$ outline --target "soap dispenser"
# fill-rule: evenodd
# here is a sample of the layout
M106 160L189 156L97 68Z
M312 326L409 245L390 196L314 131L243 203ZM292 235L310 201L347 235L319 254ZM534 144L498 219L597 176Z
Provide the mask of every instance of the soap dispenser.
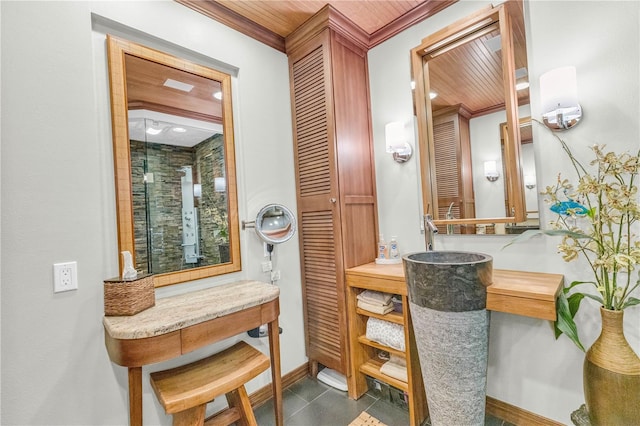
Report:
M381 259L388 259L389 257L389 247L384 238L382 233L379 234L378 249L378 258Z
M398 237L392 236L390 241L389 244L389 258L392 259L398 259L400 256L398 246L397 238Z

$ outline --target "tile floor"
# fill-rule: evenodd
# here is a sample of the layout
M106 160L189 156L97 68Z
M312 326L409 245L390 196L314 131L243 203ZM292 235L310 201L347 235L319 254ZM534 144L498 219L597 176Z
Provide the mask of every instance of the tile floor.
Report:
M328 386L312 378L306 377L283 391L283 398L284 420L285 426L346 426L364 411L389 426L408 426L408 412L384 400L378 398L370 392L364 395L358 400L349 399L346 393ZM273 406L270 400L255 410L255 415L259 426L274 426ZM485 422L485 426L512 426L512 425L492 416L488 416ZM427 420L424 425L431 425Z

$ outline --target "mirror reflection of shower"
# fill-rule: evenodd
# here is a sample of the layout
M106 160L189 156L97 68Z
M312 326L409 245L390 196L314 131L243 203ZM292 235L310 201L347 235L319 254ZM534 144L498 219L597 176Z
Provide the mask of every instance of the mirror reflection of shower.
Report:
M226 175L224 140L220 125L143 110L129 110L129 125L133 207L135 238L135 267L140 272L157 274L230 262L228 202L227 186L221 187L219 178Z
M194 188L192 166L184 166L177 170L182 173L181 180L182 220L182 237L183 259L184 263L197 263L199 259L203 257L200 252L200 245L199 222L197 210L194 204Z

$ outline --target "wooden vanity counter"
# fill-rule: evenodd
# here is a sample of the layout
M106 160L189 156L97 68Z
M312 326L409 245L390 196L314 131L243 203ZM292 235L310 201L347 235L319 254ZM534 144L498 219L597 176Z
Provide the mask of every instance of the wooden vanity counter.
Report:
M563 285L564 279L563 275L546 273L493 269L493 284L487 288L487 309L489 310L555 321L556 317L556 298ZM346 273L351 283L368 282L367 288L374 290L403 295L407 295L403 264L382 265L374 263L370 263L347 269Z
M106 348L112 362L128 368L129 394L129 425L142 426L142 366L175 358L197 349L236 335L266 323L269 331L268 335L274 405L275 425L283 426L283 415L278 316L279 312L279 287L258 281L245 280L174 296L158 299L153 307L131 316L105 316L103 320Z

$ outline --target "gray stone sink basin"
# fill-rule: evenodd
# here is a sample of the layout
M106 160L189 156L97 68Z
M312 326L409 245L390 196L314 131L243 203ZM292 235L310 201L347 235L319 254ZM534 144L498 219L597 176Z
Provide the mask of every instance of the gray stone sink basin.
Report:
M483 253L456 251L427 251L408 254L403 257L406 281L408 288L409 298L411 302L420 306L440 311L459 312L486 309L486 289L492 282L492 256Z

